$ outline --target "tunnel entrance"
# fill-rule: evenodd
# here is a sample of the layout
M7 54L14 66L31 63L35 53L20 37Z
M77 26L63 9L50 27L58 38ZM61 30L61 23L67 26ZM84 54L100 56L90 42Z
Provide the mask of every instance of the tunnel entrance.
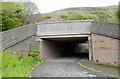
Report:
M46 59L57 58L72 57L72 58L75 57L82 59L84 58L85 59L89 59L89 50L88 37L81 37L77 38L43 38L41 42L40 43L40 52L39 57L42 58Z

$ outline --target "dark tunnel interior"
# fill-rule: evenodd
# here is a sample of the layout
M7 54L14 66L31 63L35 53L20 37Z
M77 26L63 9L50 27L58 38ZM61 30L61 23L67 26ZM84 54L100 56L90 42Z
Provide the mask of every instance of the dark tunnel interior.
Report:
M81 38L76 38L68 39L69 38L64 39L66 38L62 39L58 38L54 39L56 38L52 39L42 39L45 40L50 41L53 45L54 43L54 48L51 50L55 50L54 49L60 52L55 52L57 51L53 52L57 55L60 55L57 57L61 57L59 58L64 57L76 57L81 59L85 58L83 59L89 59L89 52L88 41L88 37L83 37Z

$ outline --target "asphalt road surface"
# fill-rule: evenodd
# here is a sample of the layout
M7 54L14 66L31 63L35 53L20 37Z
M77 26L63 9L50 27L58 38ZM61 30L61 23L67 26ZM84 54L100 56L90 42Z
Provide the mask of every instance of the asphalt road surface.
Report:
M50 59L41 64L40 64L32 70L31 75L33 77L104 77L108 76L102 73L98 73L91 71L88 70L82 67L75 63L80 59L78 58L58 58L56 59Z

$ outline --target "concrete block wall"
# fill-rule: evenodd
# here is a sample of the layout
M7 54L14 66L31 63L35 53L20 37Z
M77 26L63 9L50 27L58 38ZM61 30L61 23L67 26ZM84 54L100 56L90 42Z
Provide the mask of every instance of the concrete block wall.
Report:
M104 35L102 36L107 36L113 38L120 39L119 31L120 27L120 24L113 23L103 22L98 22L94 21L92 22L91 23L91 32L97 34Z
M94 61L103 62L115 64L118 64L120 58L119 57L119 52L120 54L119 49L118 42L120 42L120 40L113 38L101 35L97 34L92 34L92 50L93 52L92 56L93 54L93 59Z
M17 54L24 54L22 55L27 56L28 52L32 49L29 48L35 49L39 49L39 46L37 41L36 40L36 36L32 36L28 38L21 41L20 42L13 45L6 49L9 51L9 52ZM32 47L29 46L33 45L32 46Z
M19 51L24 52L30 51L29 50L29 44L31 43L35 43L36 41L36 34L37 36L36 32L37 34L36 30L37 32L36 24L30 24L32 25L27 25L20 27L10 30L6 31L2 33L2 48L4 48L10 51L14 51L19 52L17 51L21 52Z
M40 43L40 50L39 57L44 59L48 59L60 57L61 55L60 46L61 45L56 42L47 40L42 40Z

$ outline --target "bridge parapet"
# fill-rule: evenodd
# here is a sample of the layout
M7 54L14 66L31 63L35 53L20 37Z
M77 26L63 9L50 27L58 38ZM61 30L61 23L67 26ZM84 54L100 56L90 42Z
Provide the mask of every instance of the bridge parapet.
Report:
M71 35L86 34L90 34L91 32L90 28L91 22L93 20L82 20L78 21L68 21L54 22L41 23L37 23L37 35L40 36L46 36L61 35Z

